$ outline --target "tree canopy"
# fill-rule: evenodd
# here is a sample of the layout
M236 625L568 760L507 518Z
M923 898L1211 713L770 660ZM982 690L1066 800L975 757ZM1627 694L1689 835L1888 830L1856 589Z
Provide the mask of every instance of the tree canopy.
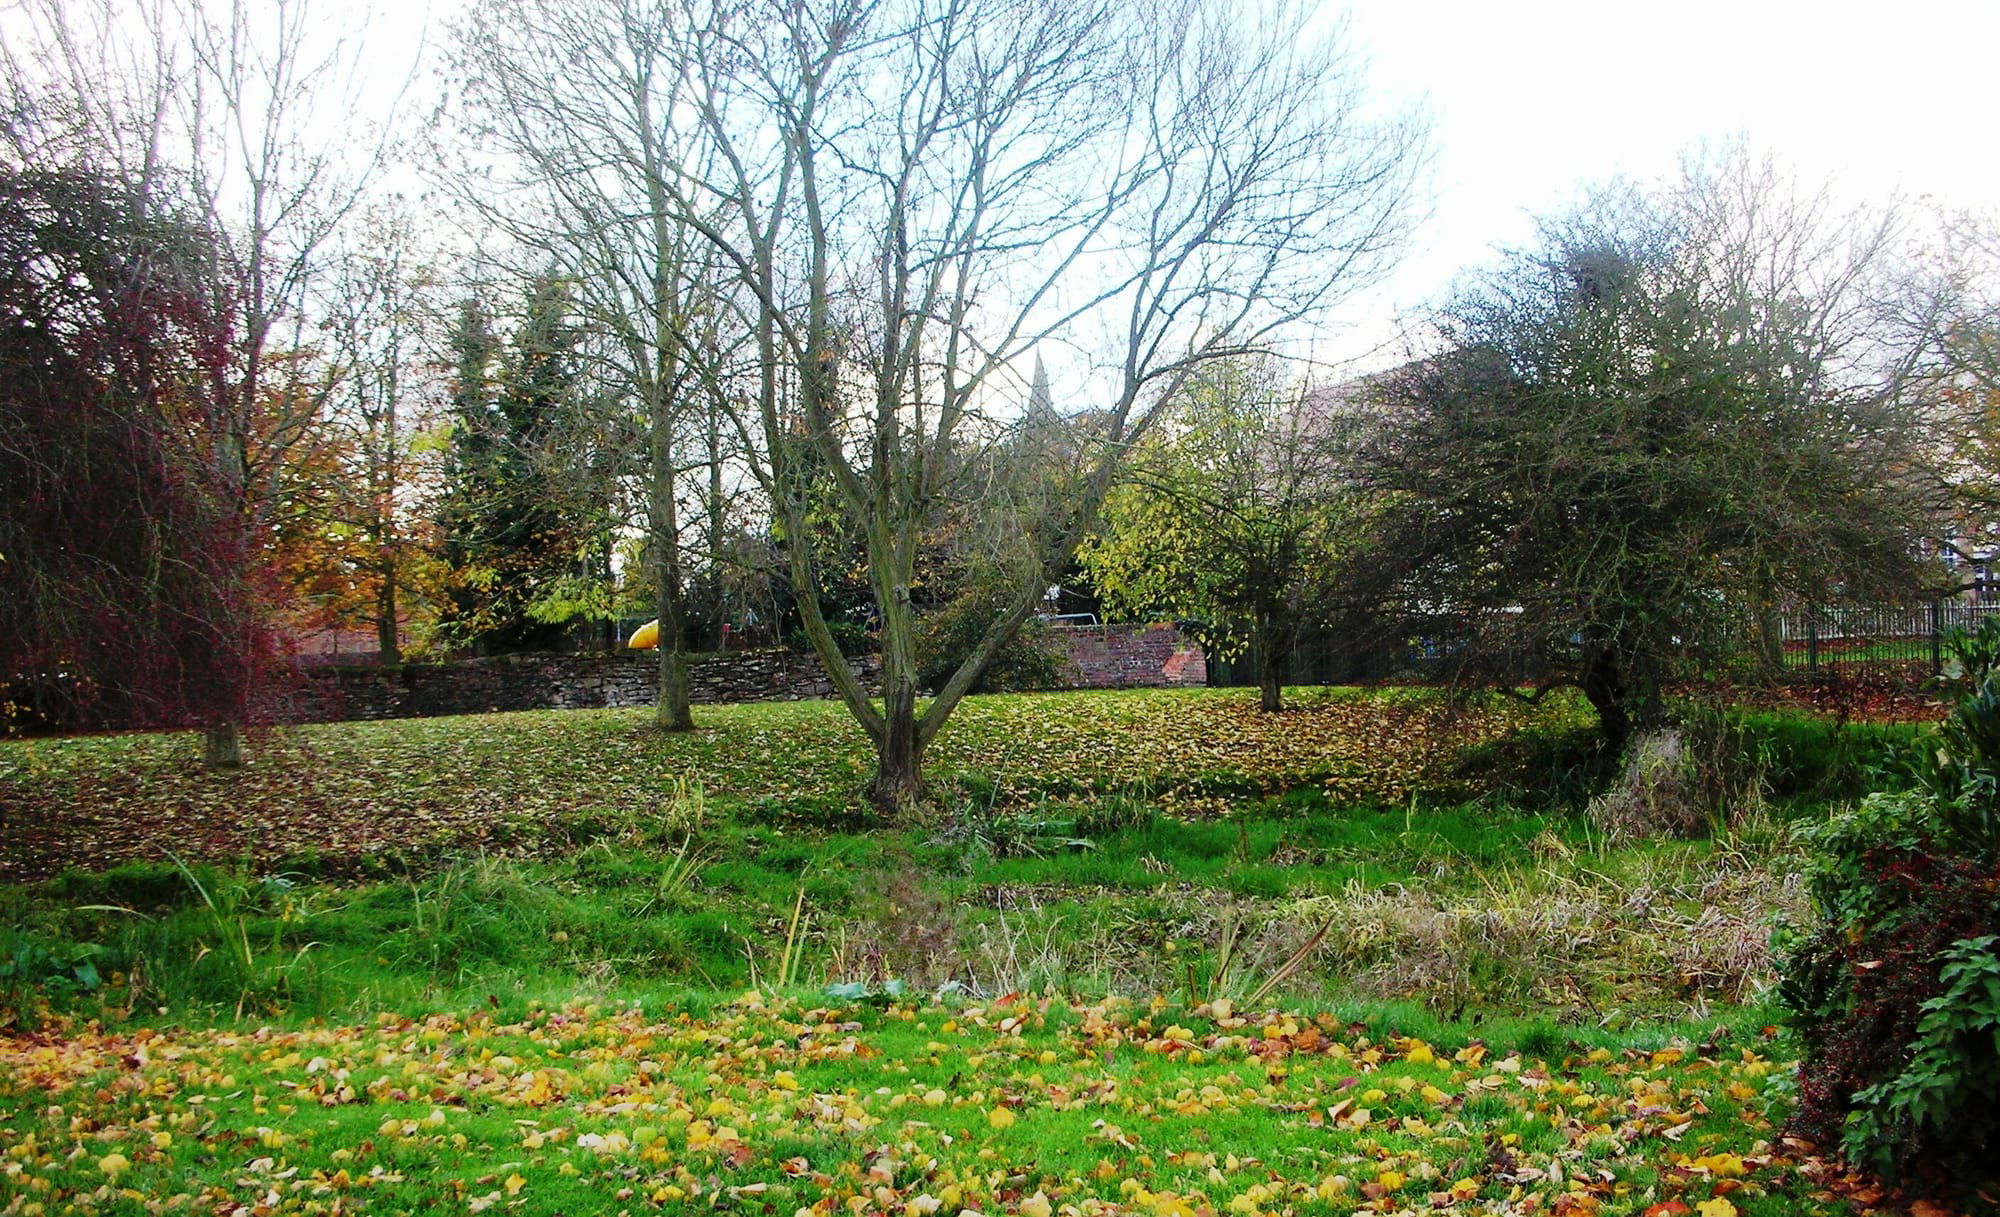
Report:
M1254 651L1263 709L1280 710L1286 657L1302 629L1329 616L1355 542L1365 500L1347 478L1341 455L1352 419L1335 395L1293 380L1277 360L1266 357L1217 362L1186 383L1164 421L1131 458L1126 483L1106 498L1103 524L1081 548L1079 559L1109 611L1122 617L1179 619L1212 657L1230 658Z
M26 677L28 704L51 719L185 725L239 722L271 644L258 607L256 577L227 479L213 459L215 413L202 399L227 381L230 316L214 306L215 238L194 212L173 210L158 194L143 200L113 176L84 169L20 169L0 168L0 678Z
M1887 246L1889 227L1794 199L1768 172L1739 161L1714 171L1695 168L1675 188L1649 193L1621 186L1540 227L1539 241L1473 281L1435 314L1431 348L1376 387L1382 419L1354 467L1387 512L1377 542L1380 598L1434 631L1461 676L1503 684L1574 685L1591 701L1614 745L1665 714L1661 696L1669 679L1721 659L1754 628L1759 613L1789 596L1810 602L1834 589L1911 588L1921 522L1901 488L1915 463L1895 369L1872 362L1861 292Z

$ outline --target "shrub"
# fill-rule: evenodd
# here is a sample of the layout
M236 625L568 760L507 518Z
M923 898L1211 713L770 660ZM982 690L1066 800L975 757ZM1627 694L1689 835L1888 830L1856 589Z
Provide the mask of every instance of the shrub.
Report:
M826 624L840 654L849 658L870 654L876 650L876 641L861 624L832 618ZM804 654L813 654L813 646L804 628L795 628L786 634L785 643L790 650Z
M993 621L1004 611L1008 588L977 585L920 618L915 642L920 682L932 691L941 688L974 650ZM1030 618L1000 650L972 690L976 692L1014 692L1063 688L1069 683L1071 672L1067 654L1043 622Z
M2000 836L2000 624L1989 620L1978 635L1954 643L1963 671L1953 714L1914 765L1920 788L1907 793L1870 795L1858 808L1808 832L1807 884L1817 918L1810 927L1780 929L1780 996L1805 1047L1795 1129L1819 1142L1839 1142L1851 1160L1917 1192L1966 1192L1994 1175L1993 1156L2000 1148L2000 1021Z

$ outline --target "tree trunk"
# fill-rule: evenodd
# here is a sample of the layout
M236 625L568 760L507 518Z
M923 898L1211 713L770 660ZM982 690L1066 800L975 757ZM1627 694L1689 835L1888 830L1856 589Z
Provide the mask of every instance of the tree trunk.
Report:
M1760 660L1769 677L1781 674L1784 666L1782 613L1776 607L1767 605L1759 614L1758 624L1759 636L1758 640Z
M394 566L387 566L382 572L382 583L378 594L377 619L378 650L381 664L385 666L397 666L401 662L398 632L395 575Z
M692 731L695 726L691 711L691 696L684 639L685 625L677 578L663 573L658 590L661 603L660 630L658 651L660 691L656 706L655 724L661 731L678 732Z
M601 586L608 589L614 587L615 579L612 562L614 543L611 531L607 528L595 546L596 551L594 559L596 566L594 574ZM598 650L607 655L616 653L618 647L617 622L608 616L594 623L595 642Z
M648 512L653 550L655 585L660 621L659 654L660 688L654 724L662 731L683 732L694 730L686 662L686 632L673 461L671 412L663 377L651 387L649 447L651 478Z
M1260 613L1255 622L1255 646L1261 712L1276 713L1282 710L1282 689L1293 632L1285 628L1277 615L1272 613Z
M238 527L250 532L250 509L244 497L247 478L247 456L243 445L224 427L217 437L217 458L235 500ZM242 768L244 761L240 723L234 720L209 726L205 733L203 763L205 768L216 771L232 771ZM247 684L236 690L236 710L239 715L247 704L251 691ZM257 364L254 356L250 362L247 382L254 391ZM245 623L236 621L235 626L240 629ZM246 394L245 401L255 400Z
M914 551L882 521L871 522L869 552L871 581L879 615L879 637L882 660L882 726L875 739L879 766L869 794L881 812L892 819L901 819L922 807L924 792L921 763L924 742L917 717L918 671L915 637L917 617L910 593Z
M1260 647L1258 659L1258 684L1260 696L1259 704L1261 712L1274 713L1282 711L1282 661L1270 653L1269 649Z
M655 724L660 730L674 732L692 731L695 726L691 712L691 692L685 650L677 641L670 646L667 639L668 631L663 616L659 652L660 693L656 707ZM676 624L673 632L678 636L679 628Z
M915 711L916 691L908 673L902 673L892 689L885 671L884 710L884 732L877 741L877 770L868 792L871 800L882 813L893 820L903 819L922 808L925 800L925 785L922 775L922 748Z
M204 767L211 770L230 771L241 769L244 763L240 727L233 722L214 725L205 730L203 762Z
M707 520L708 592L710 627L716 637L715 646L720 649L722 632L730 618L728 598L720 573L720 559L726 549L724 538L724 492L721 420L719 409L711 403L706 412L707 500L705 504Z
M1766 679L1779 674L1783 665L1782 637L1783 629L1782 614L1777 604L1766 591L1764 582L1760 579L1750 594L1750 614L1753 632L1753 651Z
M1622 756L1632 735L1633 721L1625 678L1616 659L1607 649L1593 649L1587 653L1578 684L1586 699L1598 715L1605 744L1614 758Z

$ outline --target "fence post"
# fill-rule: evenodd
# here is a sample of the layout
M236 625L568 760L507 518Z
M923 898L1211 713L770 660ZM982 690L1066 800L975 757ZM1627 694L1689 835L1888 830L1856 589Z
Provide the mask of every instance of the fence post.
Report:
M1805 613L1807 630L1807 665L1809 677L1816 677L1818 672L1818 648L1817 615L1813 609L1807 608Z
M1931 663L1934 676L1942 672L1941 622L1942 610L1942 599L1934 597L1930 604L1930 637Z

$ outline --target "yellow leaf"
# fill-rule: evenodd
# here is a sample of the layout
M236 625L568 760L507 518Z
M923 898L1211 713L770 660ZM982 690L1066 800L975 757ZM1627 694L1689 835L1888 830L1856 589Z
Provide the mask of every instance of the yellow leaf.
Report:
M527 1183L526 1179L518 1173L513 1173L508 1176L504 1183L504 1188L509 1196L517 1195Z
M988 1113L988 1124L996 1130L1003 1130L1013 1125L1016 1120L1015 1114L1009 1109L1004 1107L996 1107Z
M1722 1197L1714 1197L1697 1204L1696 1211L1699 1217L1737 1217L1738 1211L1732 1202Z

